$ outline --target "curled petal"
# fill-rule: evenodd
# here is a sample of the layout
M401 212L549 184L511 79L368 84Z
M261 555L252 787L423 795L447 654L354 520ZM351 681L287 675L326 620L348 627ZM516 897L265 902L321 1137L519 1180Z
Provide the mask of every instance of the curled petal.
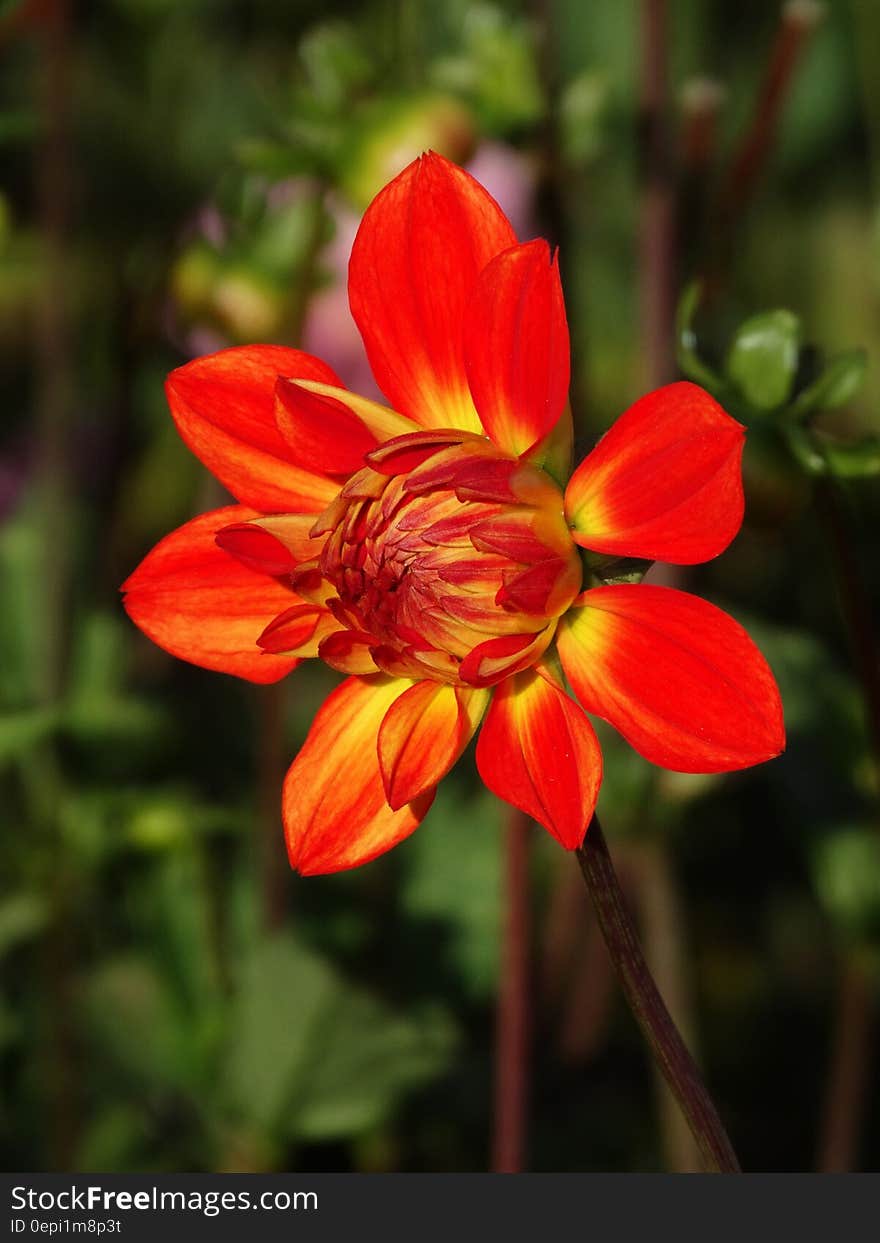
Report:
M418 475L423 464L451 446L460 446L465 439L473 445L483 444L480 438L458 431L417 431L394 437L366 455L369 465L382 474L392 476L414 472Z
M273 617L299 601L289 588L243 564L218 547L215 537L222 528L247 522L255 516L253 510L240 506L230 506L199 516L162 539L123 585L125 611L147 636L170 654L202 667L228 673L259 683L275 682L296 666L296 658L268 655L257 646L257 638Z
M489 692L469 690L431 681L420 681L406 691L388 709L379 732L379 759L387 800L394 809L400 807L437 785L459 758L473 735L488 703Z
M221 529L215 537L215 541L221 549L255 571L271 576L289 574L297 565L287 547L272 534L256 524L248 523L235 523Z
M778 689L767 663L743 628L720 609L694 596L670 588L643 584L602 587L586 591L560 623L557 635L558 651L567 677L586 710L607 719L649 761L672 770L696 773L729 771L745 768L772 758L783 750L785 742L782 708Z
M353 247L349 272L349 294L352 313L363 338L373 373L392 406L425 427L458 427L480 433L481 427L469 390L463 359L462 334L465 312L480 273L496 254L517 242L513 230L498 205L474 179L442 157L428 152L408 167L378 195L365 214Z
M303 875L335 872L364 864L399 843L415 829L428 810L433 797L433 789L395 811L387 804L379 763L377 737L383 719L392 704L412 683L379 675L368 679L350 677L329 696L316 716L304 744L288 772L282 791L282 812L290 864Z
M532 665L544 652L553 638L554 624L537 633L504 635L479 643L463 660L460 667L460 678L471 686L480 687L490 686Z
M290 452L276 426L274 411L275 384L279 375L294 376L336 385L339 381L330 368L311 356L289 348L268 345L230 348L195 360L172 372L165 385L171 412L182 438L203 463L240 501L264 512L279 511L320 512L334 495L338 487L321 472L304 470L290 461Z
M327 636L321 644L318 653L319 657L332 668L347 674L365 675L378 672L378 667L371 653L371 647L375 646L375 638L369 634L343 629Z
M542 824L567 850L579 847L593 814L602 775L602 756L595 733L583 710L541 669L530 669L506 681L497 687L477 744L477 764L482 779L494 793Z
M483 426L496 445L517 456L528 451L551 431L566 405L570 377L569 336L557 260L544 240L538 240L507 249L493 259L481 273L465 317L464 348L466 369L471 392Z
M313 538L310 533L315 521L314 514L299 514L291 513L265 516L255 519L251 525L262 529L284 546L297 566L315 559L320 556L324 541L323 537Z
M570 536L561 513L527 510L519 512L508 510L475 523L470 530L470 541L477 550L497 553L527 565L532 564L553 556L569 561L573 550Z
M556 616L564 610L576 595L581 586L582 572L579 561L572 559L550 558L517 573L507 572L503 584L496 596L496 603L505 608L547 617Z
M419 680L427 678L454 680L458 674L458 662L448 653L424 647L418 649L410 647L401 651L391 646L379 645L372 649L372 655L380 669L391 676Z
M319 647L324 639L339 629L339 624L327 609L313 603L306 603L293 606L277 616L259 636L258 643L264 652L290 655L299 658L311 658L319 655Z
M348 475L363 467L365 454L390 438L418 430L413 422L376 403L349 393L343 389L304 380L282 378L277 381L275 415L279 431L288 445L292 461L307 470L323 473Z
M744 431L704 390L688 382L678 382L644 396L618 419L572 476L565 493L566 514L576 543L598 552L682 564L702 563L725 549L741 527L744 503L741 471Z

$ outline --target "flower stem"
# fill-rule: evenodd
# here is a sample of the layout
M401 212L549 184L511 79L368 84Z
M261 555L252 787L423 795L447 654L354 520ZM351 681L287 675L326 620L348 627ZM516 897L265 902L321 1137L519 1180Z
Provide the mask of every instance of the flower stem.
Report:
M783 6L764 76L758 91L751 121L733 156L727 174L722 180L717 200L715 252L711 274L717 279L727 266L732 254L734 230L743 217L768 162L799 63L814 31L824 17L824 6L816 0L788 0Z
M870 1075L873 1010L871 986L864 966L851 950L842 964L835 1022L834 1049L828 1080L817 1158L817 1169L821 1172L846 1172L857 1168L859 1140L868 1094L866 1086Z
M674 372L673 331L676 284L675 208L667 114L667 75L668 25L666 0L641 0L641 66L640 83L642 184L639 238L640 250L642 339L648 377L651 386L658 386L672 379Z
M673 1021L648 969L632 920L628 911L598 818L594 815L583 843L576 853L609 952L628 1002L662 1072L681 1109L699 1148L707 1172L740 1173L740 1166L720 1118L702 1080L700 1073Z
M516 1173L523 1170L526 1145L530 1022L529 1005L529 949L530 929L529 888L529 839L531 823L522 812L512 809L507 826L504 853L506 865L505 888L505 924L502 948L501 978L496 1019L495 1062L495 1088L491 1163L493 1172Z
M634 892L633 897L646 945L646 958L655 981L689 1048L697 1050L694 1015L688 976L686 931L681 898L670 854L664 840L649 840L632 844L628 860ZM661 1133L668 1168L677 1172L692 1172L700 1169L700 1154L686 1120L657 1067L656 1072Z

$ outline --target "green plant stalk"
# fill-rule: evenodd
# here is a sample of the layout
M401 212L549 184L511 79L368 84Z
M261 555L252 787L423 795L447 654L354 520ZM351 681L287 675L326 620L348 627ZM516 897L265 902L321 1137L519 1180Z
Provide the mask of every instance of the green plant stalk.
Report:
M721 1173L741 1173L738 1161L722 1122L704 1084L699 1070L675 1025L650 973L632 920L627 908L598 817L594 815L583 842L576 853L610 955L631 1010L671 1091L677 1100L700 1151L706 1172Z

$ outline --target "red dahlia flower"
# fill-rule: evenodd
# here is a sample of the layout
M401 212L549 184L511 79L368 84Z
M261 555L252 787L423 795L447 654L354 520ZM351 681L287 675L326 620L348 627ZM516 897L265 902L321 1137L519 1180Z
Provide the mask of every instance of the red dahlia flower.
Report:
M229 349L182 366L167 381L170 408L183 439L240 502L196 518L161 541L124 585L126 609L145 634L178 658L265 684L285 676L302 658L317 657L348 676L323 705L283 785L283 818L291 864L304 874L330 872L363 864L407 837L424 817L437 787L483 721L475 758L488 788L541 823L568 849L579 846L594 810L603 764L587 711L607 719L650 762L685 772L737 770L771 758L784 746L781 704L771 671L743 629L722 611L687 593L658 586L585 583L578 545L601 554L696 564L723 551L742 524L742 429L701 388L678 382L644 397L623 415L561 489L570 469L569 340L557 263L543 240L518 244L507 219L485 190L462 170L434 154L414 162L377 196L362 221L350 262L349 297L375 375L393 410L347 392L323 361L278 345Z

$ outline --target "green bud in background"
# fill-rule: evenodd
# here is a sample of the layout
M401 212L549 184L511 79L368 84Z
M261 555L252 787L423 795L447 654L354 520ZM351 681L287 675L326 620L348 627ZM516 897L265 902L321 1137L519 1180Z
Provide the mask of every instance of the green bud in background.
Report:
M340 166L340 187L355 207L364 210L379 191L414 158L428 148L458 163L465 162L472 154L477 138L473 117L465 105L451 96L437 93L380 100L368 105L351 131L349 149Z
M171 271L171 292L178 307L185 318L194 318L204 313L210 306L213 292L221 270L221 260L215 249L205 242L196 242L181 254Z
M746 320L736 332L727 355L726 374L750 407L757 411L771 411L785 405L792 390L797 369L801 342L801 327L799 319L789 310L778 309L759 314Z
M832 921L845 939L859 943L875 943L880 936L880 838L873 827L849 827L835 832L823 841L814 853L813 864L814 879L819 897Z

